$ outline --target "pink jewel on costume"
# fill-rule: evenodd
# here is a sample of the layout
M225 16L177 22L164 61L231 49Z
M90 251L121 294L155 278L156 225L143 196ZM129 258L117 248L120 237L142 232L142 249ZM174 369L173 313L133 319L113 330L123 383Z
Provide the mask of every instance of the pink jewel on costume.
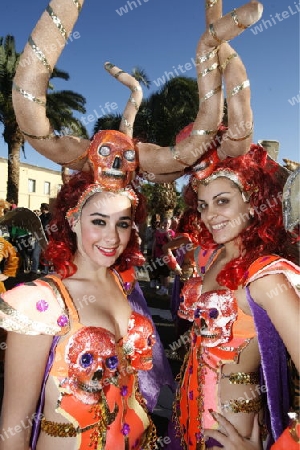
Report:
M111 130L104 130L95 134L88 150L88 155L90 163L94 172L94 182L99 184L105 189L113 191L125 188L131 182L134 177L134 173L138 165L137 153L133 141L127 136L119 131Z
M57 323L60 327L64 327L68 325L69 321L68 317L66 315L62 315L57 319Z
M127 396L128 392L128 386L125 385L121 387L120 392L122 397L123 397Z
M124 282L123 285L126 292L130 291L131 287L132 287L132 283L128 282Z
M130 432L130 428L129 424L125 423L124 423L122 427L122 430L121 431L124 436L127 436Z
M42 299L40 300L36 303L36 308L39 312L43 312L47 310L49 307L49 305L47 301Z

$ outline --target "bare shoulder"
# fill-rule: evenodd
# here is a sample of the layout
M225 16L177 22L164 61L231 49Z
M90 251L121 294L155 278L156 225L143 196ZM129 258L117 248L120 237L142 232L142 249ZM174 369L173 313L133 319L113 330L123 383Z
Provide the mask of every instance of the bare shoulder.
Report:
M292 286L287 277L282 273L275 273L266 275L255 280L250 283L250 292L253 300L265 309L267 309L273 305L275 306L279 300L282 305L283 299L287 301L291 298L293 302L296 298L299 302L299 294L296 293L296 289Z

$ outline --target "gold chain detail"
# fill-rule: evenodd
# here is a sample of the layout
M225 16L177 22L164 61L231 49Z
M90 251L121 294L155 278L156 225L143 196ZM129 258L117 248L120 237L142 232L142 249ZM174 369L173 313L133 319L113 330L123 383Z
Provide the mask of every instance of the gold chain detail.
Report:
M218 68L218 63L213 63L211 66L205 69L201 72L198 75L199 79L200 78L205 76L214 70Z
M13 83L12 88L21 94L24 98L34 102L42 106L46 107L46 102L45 102L37 97L21 88L14 82Z
M222 64L219 65L219 68L222 74L224 72L229 62L234 58L238 57L238 55L235 51L234 53L230 54L225 60Z
M250 86L250 82L249 79L247 79L239 85L235 86L229 94L228 96L229 98L235 95L244 89Z
M179 151L175 146L171 146L169 147L173 158L175 160L186 167L190 167L190 164L188 164L181 160L180 156Z
M218 47L215 47L212 51L205 54L206 55L198 56L197 54L196 61L196 62L201 64L202 63L206 62L207 60L211 59L216 56L217 53L219 49L219 45Z
M58 16L56 15L50 5L48 5L46 9L47 12L51 18L53 22L56 26L60 32L62 36L65 40L66 41L68 37L67 34L67 32Z
M53 70L49 64L46 58L46 57L42 51L35 43L32 38L32 36L30 36L28 40L28 43L33 51L37 57L47 69L49 73L50 74L51 74Z
M218 44L221 44L227 41L224 40L221 40L217 35L213 24L211 24L213 23L209 24L209 34L216 40Z
M81 2L80 4L79 0L73 0L73 2L76 7L79 13L81 11L82 7Z
M20 130L23 135L32 139L41 140L45 140L55 138L59 139L59 136L54 133L56 132L53 131L47 135L40 136L36 135L30 134L22 130Z
M219 85L219 86L213 89L206 93L204 97L200 98L200 103L204 101L205 101L210 98L214 95L216 94L221 90L222 86L223 85Z
M233 9L232 13L231 11L231 16L235 24L238 28L243 29L243 30L248 28L250 26L246 25L245 25L241 23L240 24L236 11L236 9Z

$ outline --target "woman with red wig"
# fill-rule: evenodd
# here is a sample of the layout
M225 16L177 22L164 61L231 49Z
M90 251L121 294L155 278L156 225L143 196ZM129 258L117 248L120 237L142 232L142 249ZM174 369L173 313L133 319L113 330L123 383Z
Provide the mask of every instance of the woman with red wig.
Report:
M173 383L171 372L140 289L135 284L134 267L145 261L139 251L137 226L145 218L144 201L130 183L124 185L121 169L109 172L108 168L104 174L96 171L76 174L62 187L55 204L46 257L53 263L56 273L16 287L1 296L0 323L8 332L5 366L5 384L1 423L3 431L0 444L1 449L51 450L57 448L68 450L83 450L94 449L117 450L156 448L156 430L149 413L155 406L160 386ZM121 157L119 153L111 163L115 166ZM115 145L106 143L105 150ZM18 432L5 432L18 428ZM116 132L115 141L121 133ZM125 171L124 176L131 176Z
M201 276L188 280L182 290L183 301L180 305L179 316L191 321L190 347L182 367L174 407L173 421L179 440L177 444L175 438L170 449L201 449L254 450L262 449L263 440L267 449L279 439L285 429L295 446L297 435L297 430L294 419L289 433L289 412L295 420L293 399L289 394L289 383L288 360L292 360L299 373L300 348L299 329L299 266L293 262L292 235L283 227L282 204L282 182L280 166L268 157L264 149L253 144L246 155L221 161L212 154L195 166L189 185L191 190L197 198L201 219L200 247L210 249L213 245L216 249ZM292 444L284 448L294 448Z

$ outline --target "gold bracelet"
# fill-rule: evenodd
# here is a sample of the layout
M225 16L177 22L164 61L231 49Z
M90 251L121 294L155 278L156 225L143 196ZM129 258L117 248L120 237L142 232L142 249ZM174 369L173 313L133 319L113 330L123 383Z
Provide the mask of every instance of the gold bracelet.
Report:
M237 138L230 137L229 133L227 136L227 137L229 140L237 142L245 140L253 133L253 123L252 126L249 132L245 135L243 137ZM229 156L228 154L227 156Z
M190 167L190 164L185 163L185 162L180 159L179 151L177 150L175 146L171 146L169 147L172 154L173 159L175 160L186 167Z
M53 131L47 135L41 136L30 134L22 130L20 130L23 135L32 139L41 140L45 140L55 138L59 138L60 136L58 135Z
M210 34L217 42L219 44L225 43L227 41L219 39L219 37L217 35L213 24L209 24L209 32Z
M233 9L232 13L231 11L231 16L234 22L237 27L242 29L246 29L250 26L247 25L247 26L239 22L239 21L238 17L236 13L236 9Z

